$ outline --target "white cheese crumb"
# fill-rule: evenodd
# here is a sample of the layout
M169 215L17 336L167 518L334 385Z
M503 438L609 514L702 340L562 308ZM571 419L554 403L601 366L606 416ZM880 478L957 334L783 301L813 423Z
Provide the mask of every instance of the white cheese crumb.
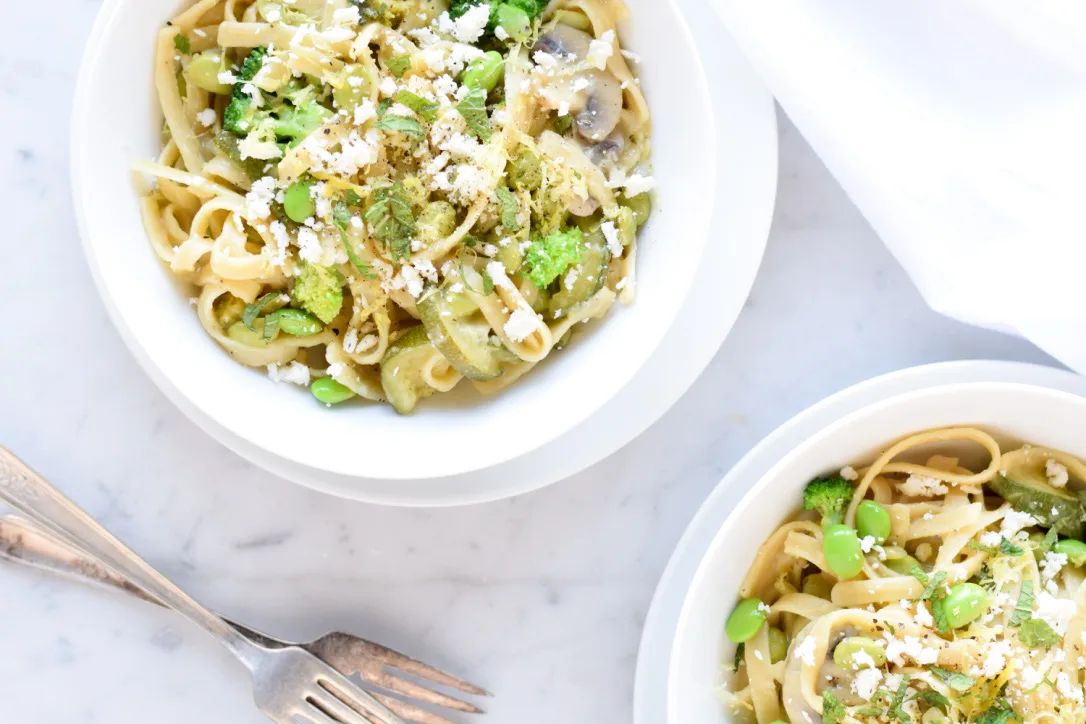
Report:
M614 30L608 30L598 38L591 41L586 58L586 62L590 65L600 70L606 69L608 60L612 57L614 52L615 34Z
M536 51L532 56L532 58L537 65L544 67L552 68L558 65L558 60L552 55L543 51Z
M494 33L496 38L503 41L508 40L510 36L503 26L499 25L495 29Z
M350 6L345 8L341 8L334 11L333 16L333 22L341 24L348 24L355 25L360 23L361 19L359 8L356 6Z
M949 492L948 487L936 478L927 477L914 475L910 475L908 479L898 485L900 492L905 495L912 497L933 497L937 495L944 495Z
M274 199L276 179L270 176L266 176L254 182L249 192L246 196L246 218L251 221L267 218L271 215L271 204Z
M860 539L860 543L861 549L864 553L869 553L876 544L876 539L872 536L864 536L864 537Z
M1044 620L1061 636L1065 634L1070 623L1077 613L1077 606L1074 600L1058 598L1047 590L1039 593L1036 598L1037 609L1035 613L1036 617Z
M313 263L319 263L323 254L323 249L318 236L314 231L306 227L301 227L298 232L298 237L297 244L299 248L299 257L304 260Z
M992 531L985 531L980 537L979 541L982 545L990 547L999 547L1002 541L1002 537L998 532Z
M930 628L934 627L935 623L933 616L928 610L923 601L917 603L917 609L914 618L914 622L918 625L926 628Z
M859 476L856 470L851 466L844 466L840 471L840 476L847 481L851 482L857 480Z
M621 53L626 59L635 64L640 64L642 61L641 56L631 51L623 49Z
M451 19L446 11L439 19L439 28L444 32L448 32L462 43L474 43L481 38L489 22L490 14L490 5L482 4L471 8L464 14L455 20Z
M395 95L398 91L397 85L394 79L390 77L385 77L382 81L379 87L381 94L385 97L390 97Z
M361 126L377 117L376 109L373 103L370 99L366 99L355 108L353 118L354 125Z
M1041 562L1042 574L1042 579L1052 579L1056 577L1060 571L1068 562L1068 558L1067 554L1048 551L1045 554Z
M656 185L655 179L650 176L644 176L640 174L634 174L627 177L623 185L626 190L627 196L631 197L652 191Z
M806 666L815 666L815 661L814 654L816 642L813 636L807 636L798 646L794 653Z
M1015 534L1024 528L1030 526L1037 525L1038 521L1034 517L1027 513L1023 513L1016 510L1010 510L1003 519L1001 523L1001 534L1009 539L1013 538Z
M1046 463L1045 471L1050 485L1057 488L1065 488L1069 481L1069 473L1066 466L1053 459L1049 459Z
M519 308L511 314L509 319L504 326L504 330L509 337L516 342L520 342L527 338L538 329L539 321L539 317L531 309L525 309Z
M577 77L574 81L572 85L572 90L575 92L579 92L586 89L590 87L590 82L586 78L582 77Z
M310 384L310 369L305 365L295 360L284 365L280 365L275 363L268 365L267 369L269 377L276 382L283 382L306 386Z
M564 117L569 116L570 112L570 105L568 101L561 101L558 108L557 113L559 117Z
M232 85L237 82L237 78L234 73L228 70L223 70L217 74L217 79L220 84L228 85Z
M997 641L989 644L982 668L984 676L988 678L994 678L1001 674L1006 666L1007 657L1013 652L1010 641Z
M217 119L217 114L214 108L207 108L197 114L196 118L201 125L206 128L212 126Z
M618 231L613 222L608 221L601 224L600 229L606 239L609 250L613 256L618 257L622 255L623 251L623 246L619 237Z
M862 699L866 701L870 701L877 690L882 679L882 672L877 668L865 668L857 673L853 678L851 684L851 690Z
M922 665L935 663L938 659L938 649L926 647L918 637L905 635L901 640L891 638L887 641L886 652L887 658L902 667L905 663L904 656L908 656L917 663Z
M401 269L400 274L406 286L408 293L414 298L418 298L422 293L424 286L422 278L418 271L413 266L405 265Z

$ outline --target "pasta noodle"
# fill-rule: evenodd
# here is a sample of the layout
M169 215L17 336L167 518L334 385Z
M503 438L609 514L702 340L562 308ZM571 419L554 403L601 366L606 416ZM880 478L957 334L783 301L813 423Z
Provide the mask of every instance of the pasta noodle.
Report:
M1007 451L985 430L967 427L924 431L892 444L869 465L811 481L804 493L805 513L778 528L761 546L738 594L742 600L728 619L726 633L741 646L719 694L738 721L866 723L885 722L1002 724L1010 721L1068 723L1086 721L1086 504L1086 465L1066 453L1030 445ZM977 469L930 450L947 443L977 445L989 460Z
M138 178L152 180L140 203L151 247L172 272L195 287L196 315L209 334L239 364L266 368L272 379L310 385L316 398L331 405L354 397L389 402L403 414L431 394L450 391L466 378L483 393L503 390L567 343L579 323L603 317L615 302L633 303L637 235L651 213L651 124L647 103L616 31L629 12L622 0L272 0L198 0L164 27L155 39L154 80L165 123L160 158L135 164Z

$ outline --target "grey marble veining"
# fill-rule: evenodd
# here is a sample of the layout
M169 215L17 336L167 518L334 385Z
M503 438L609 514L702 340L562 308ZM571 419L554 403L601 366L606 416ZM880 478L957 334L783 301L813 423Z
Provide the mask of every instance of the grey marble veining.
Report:
M11 447L179 583L223 612L283 636L312 636L331 628L348 628L462 673L496 691L487 722L531 724L559 721L619 724L629 721L633 669L641 625L658 576L689 518L729 466L770 430L829 393L873 375L925 362L965 358L992 358L1051 362L1024 342L960 325L932 313L794 128L781 121L781 194L767 256L747 308L709 370L673 410L618 455L560 484L522 498L462 510L428 511L386 509L330 499L283 482L249 465L197 429L157 391L124 349L96 295L78 244L68 188L68 111L80 54L98 4L90 0L8 4L0 30L0 196L5 199L2 290L6 328L0 352L0 442ZM19 570L0 566L0 692L5 719L33 724L258 723L241 670L201 634L165 612Z

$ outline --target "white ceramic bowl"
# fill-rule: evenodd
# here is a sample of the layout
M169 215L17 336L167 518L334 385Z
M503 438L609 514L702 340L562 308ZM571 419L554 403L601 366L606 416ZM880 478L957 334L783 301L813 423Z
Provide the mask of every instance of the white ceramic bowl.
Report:
M721 664L733 649L723 636L723 624L736 602L737 591L761 542L800 507L804 485L812 478L857 461L870 460L891 441L920 430L957 425L972 425L984 428L1003 442L1034 442L1086 457L1086 399L1070 394L1024 384L979 382L934 387L885 399L831 423L784 455L743 497L714 538L694 576L680 614L669 663L667 691L667 723L672 724L730 724L732 720L713 691L721 683ZM959 450L966 455L977 455L976 447L965 444Z
M400 417L387 406L348 405L331 411L314 403L306 389L271 383L264 374L235 365L202 330L188 302L188 291L178 286L152 253L141 224L130 172L133 161L158 154L160 121L150 79L154 33L181 7L175 0L106 0L91 35L78 84L73 116L72 175L77 214L88 261L101 295L122 337L149 375L176 400L184 399L211 420L251 444L301 465L342 475L392 479L434 478L478 470L507 461L545 444L584 421L618 392L647 360L673 322L687 294L709 230L715 187L716 134L705 75L682 17L671 1L630 0L633 19L622 28L624 44L644 59L639 69L654 116L655 174L658 183L657 210L644 233L639 262L638 303L627 309L617 309L579 342L498 397L483 400L469 393L436 397L412 416ZM719 282L727 285L727 269Z

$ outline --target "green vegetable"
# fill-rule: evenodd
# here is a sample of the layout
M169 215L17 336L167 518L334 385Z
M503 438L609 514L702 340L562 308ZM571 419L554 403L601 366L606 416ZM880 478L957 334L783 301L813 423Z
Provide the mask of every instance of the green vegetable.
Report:
M1012 720L1022 721L1022 717L1017 714L1005 699L999 699L993 705L974 720L974 724L1005 724Z
M830 600L832 589L834 585L833 580L824 574L819 573L806 576L803 580L801 586L801 592L810 595L826 600Z
M844 706L831 691L827 689L822 692L822 720L823 724L840 724L846 715L846 711Z
M1086 543L1076 540L1067 539L1056 542L1052 549L1054 553L1067 555L1068 561L1072 566L1079 567L1086 566Z
M824 527L840 523L843 521L845 511L854 493L853 487L849 482L838 476L814 479L807 485L804 491L804 509L817 511L822 517L822 523Z
M784 632L775 627L771 627L767 630L770 656L770 662L774 664L784 660L787 656L788 650L788 639Z
M489 117L486 110L486 103L487 91L478 87L470 89L461 101L456 106L457 111L465 118L471 131L483 142L489 141L492 131Z
M526 276L537 288L546 288L571 267L581 261L581 253L585 238L579 228L570 228L564 231L557 231L545 237L533 240L526 253L524 262L529 271Z
M573 117L567 114L568 115L556 115L553 121L552 126L553 130L560 135L565 135L573 128Z
M766 620L768 607L759 598L749 598L742 601L737 605L728 618L725 625L725 632L730 641L737 643L743 643L750 640L760 631Z
M1034 516L1044 528L1056 528L1061 535L1081 540L1086 532L1086 511L1081 500L1068 491L1055 488L1048 483L1046 477L1036 470L1019 467L997 476L989 484L993 490L1005 499L1017 510Z
M963 693L972 689L976 682L975 678L968 675L936 666L930 666L928 670L932 675L951 689L959 693Z
M252 80L260 70L267 56L267 47L260 46L252 50L243 62L242 66L236 76L237 81L234 86L232 99L224 113L224 128L240 136L245 136L255 128L257 117L257 111L252 98L242 90L244 84Z
M175 47L180 53L187 55L191 54L191 45L188 37L182 33L178 33L173 40Z
M361 200L354 191L349 191L347 199L336 203L333 208L333 222L338 229L347 254L349 259L363 277L369 279L375 279L376 275L372 274L369 266L358 254L354 247L349 230L351 224L352 214L349 206L361 204Z
M232 163L243 171L250 180L255 181L266 175L264 170L268 164L268 161L252 158L243 158L239 146L239 140L237 136L226 131L221 131L216 134L213 142L217 150ZM268 174L275 175L274 165Z
M909 572L927 585L921 595L920 600L929 600L940 591L941 586L945 583L947 576L946 571L939 571L929 578L922 571L918 565L915 570ZM923 579L919 574L923 574Z
M1033 649L1048 648L1057 645L1061 639L1054 629L1043 619L1031 618L1021 624L1018 633L1019 640L1025 645Z
M515 189L533 191L537 189L542 185L543 179L542 165L538 156L528 148L522 146L515 156L509 162L507 171L511 186Z
M937 691L929 690L924 690L916 693L916 698L924 701L931 707L940 709L945 713L949 709L951 702L947 697ZM944 722L947 720L943 717L929 717L929 713L925 712L923 721L927 724L930 722Z
M876 544L881 545L889 538L891 531L891 521L888 511L880 504L871 500L864 500L858 507L856 515L857 531L861 537L873 537Z
M520 230L521 226L517 218L520 211L520 203L516 195L506 187L497 187L496 194L502 206L501 221L503 227L512 232L516 232Z
M343 296L341 280L334 269L306 262L302 266L294 282L293 297L305 309L326 324L331 323L339 313L343 304ZM284 331L289 331L284 326Z
M217 50L210 50L194 55L186 71L188 79L196 86L210 93L221 95L226 95L232 92L232 86L218 81L218 75L224 69L222 52Z
M863 569L865 561L860 542L855 530L844 524L838 523L823 528L822 552L832 572L845 580L856 577Z
M1054 548L1059 539L1058 532L1055 528L1050 528L1046 533L1041 541L1039 548L1039 551L1043 553L1050 551Z
M742 662L745 651L745 643L741 643L737 645L734 657L733 666L733 671L737 672L739 669Z
M389 71L397 78L402 78L410 67L412 63L410 55L403 55L389 58L385 63Z
M919 561L910 555L903 549L894 547L886 549L887 559L884 563L885 566L896 573L903 576L910 575L913 569L918 569L922 570Z
M528 39L532 32L532 19L523 9L507 3L498 5L496 13L496 27L501 27L512 41L522 42Z
M432 394L434 390L421 379L422 364L435 352L424 329L421 325L413 327L395 340L386 353L380 364L382 385L386 396L398 413L408 415L415 407L419 400Z
M911 675L904 675L890 703L887 713L888 718L904 722L911 722L911 716L901 708L905 702L909 684L911 680Z
M337 75L331 83L333 87L333 95L334 107L351 112L369 96L372 84L372 80L368 70L360 65L350 65L341 74Z
M464 86L470 89L480 89L488 93L494 89L503 76L504 70L504 57L496 51L488 51L482 56L471 62L461 76L461 81Z
M291 185L284 194L283 205L288 218L297 223L303 223L316 213L316 205L311 192L314 182L306 181L299 181Z
M437 118L437 111L440 107L439 103L429 100L412 92L400 89L394 97L395 101L407 107L416 113L426 121L432 123Z
M884 644L869 637L850 637L841 641L834 649L833 656L835 663L845 668L854 669L859 669L871 666L880 667L887 662ZM867 658L871 659L875 663L869 664Z
M264 319L258 319L254 324L254 329L249 329L242 321L238 321L229 326L226 331L226 336L232 340L251 347L266 347L268 342L265 338L264 331Z
M365 218L373 228L374 236L391 250L393 261L410 257L410 242L417 229L410 202L400 181L390 185L376 189L374 193L374 202L365 214Z
M313 381L310 388L313 395L319 402L328 405L335 405L349 400L356 396L354 392L345 386L330 377L323 377Z
M1024 550L1004 537L1001 538L999 546L987 546L975 540L970 540L966 546L972 549L985 552L992 555L1001 554L1016 557L1024 554Z
M953 629L961 628L973 622L987 611L989 603L987 592L979 585L967 582L954 585L942 601L942 605L948 625Z
M1009 626L1016 627L1021 625L1032 617L1033 609L1033 580L1027 579L1023 581L1019 596L1013 613L1008 623Z
M635 215L635 219L638 227L644 226L648 221L651 215L652 207L652 201L650 193L644 193L636 196L624 199L623 203L633 211Z
M246 306L243 314L241 318L246 327L251 330L255 330L254 323L258 317L267 312L272 312L282 307L286 296L279 292L273 292L264 295L258 299L252 304Z
M495 345L490 342L491 328L475 305L466 305L463 301L463 292L459 295L443 287L431 290L418 300L417 307L427 335L433 345L459 373L470 380L483 381L495 378L503 372Z
M416 236L425 244L433 244L453 234L457 227L457 210L449 201L440 200L427 203L418 217L416 224L417 230Z
M264 318L264 339L272 339L278 331L298 337L312 336L320 333L323 329L321 322L313 315L306 311L290 308L286 308L273 313Z
M424 128L418 120L410 117L392 114L387 114L377 122L374 127L378 129L393 132L398 132L417 140L422 139L426 137L426 132Z

